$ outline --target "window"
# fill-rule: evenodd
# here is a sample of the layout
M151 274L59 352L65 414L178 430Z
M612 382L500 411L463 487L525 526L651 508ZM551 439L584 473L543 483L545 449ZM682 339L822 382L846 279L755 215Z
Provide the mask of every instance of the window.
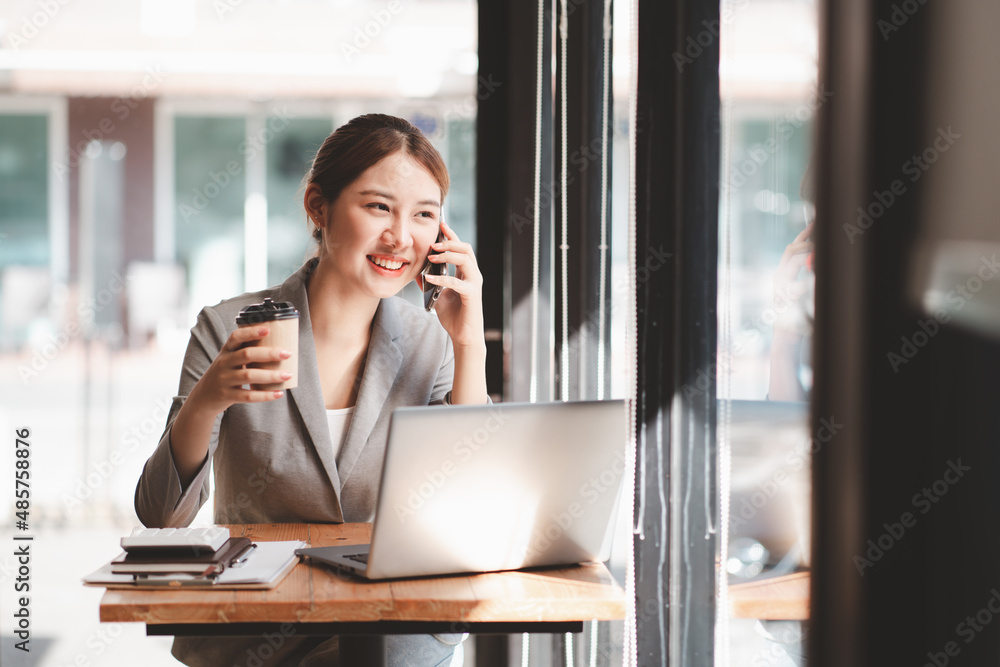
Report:
M0 207L0 336L0 350L16 350L32 339L37 341L60 326L59 317L68 265L67 187L68 183L65 154L62 149L66 140L66 111L64 102L56 98L0 96Z
M48 118L41 114L9 115L0 113L0 136L5 137L0 147L0 227L3 231L0 240L0 337L3 347L16 347L26 342L30 334L31 323L36 317L47 317L49 280L50 245L48 219Z
M214 303L243 291L244 233L244 202L246 194L247 158L251 149L245 140L245 119L237 117L178 116L174 121L175 153L175 208L176 261L186 267L192 303L202 305Z
M333 129L334 124L330 119L314 118L300 118L282 119L271 115L266 124L281 129L267 146L266 192L267 196L267 242L268 256L267 285L278 284L300 267L310 245L312 227L307 222L303 204L302 180L316 152Z
M794 572L810 565L810 440L808 430L808 398L812 386L811 343L814 280L808 226L814 218L810 163L814 113L826 99L817 88L817 14L813 2L751 1L722 3L720 84L722 138L720 172L718 393L720 400L718 435L722 470L730 470L728 488L720 488L728 536L724 574L730 585ZM729 618L728 610L721 609L717 633L722 642L716 665L797 664L805 650L804 634L799 622L760 621L750 618Z
M48 229L48 117L43 114L0 114L0 134L5 138L0 150L0 218L4 231L4 238L0 248L0 266L23 265L43 266L48 264L50 256Z

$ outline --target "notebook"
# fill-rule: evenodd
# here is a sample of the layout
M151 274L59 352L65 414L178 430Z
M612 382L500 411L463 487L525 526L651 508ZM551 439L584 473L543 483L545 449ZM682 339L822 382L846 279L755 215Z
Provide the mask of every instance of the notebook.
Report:
M298 554L369 579L381 579L506 570L608 560L613 527L625 467L626 409L623 400L525 404L521 403L400 408L392 414L370 545L298 549Z
M247 557L256 547L249 538L243 537L228 538L217 551L211 552L202 551L196 552L189 548L186 553L177 551L173 546L159 551L147 548L137 553L133 551L123 553L111 562L113 574L187 573L204 574L221 571Z
M151 573L143 575L112 573L112 563L108 563L84 578L84 584L115 589L147 589L183 587L206 587L242 590L275 588L299 560L294 553L296 549L305 546L305 542L298 540L290 541L256 542L254 550L248 554L244 561L210 576L188 573Z
M137 554L148 552L164 553L170 550L183 555L200 554L206 552L214 552L221 548L230 537L229 529L222 526L205 527L135 528L130 535L121 539L121 546L127 552Z

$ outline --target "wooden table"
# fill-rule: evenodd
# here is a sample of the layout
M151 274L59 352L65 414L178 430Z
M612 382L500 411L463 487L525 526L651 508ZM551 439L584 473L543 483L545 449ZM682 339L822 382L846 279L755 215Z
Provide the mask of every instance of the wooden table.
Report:
M275 589L252 591L212 590L106 590L99 607L102 622L145 622L148 635L258 635L292 622L299 634L327 635L450 632L581 632L584 620L623 620L625 613L625 594L602 563L555 569L506 572L368 583L342 575L329 568L298 564ZM371 524L257 524L230 526L232 536L246 536L256 541L305 540L311 547L368 543L371 533Z
M746 618L766 620L792 620L805 621L809 619L810 583L810 572L801 572L768 579L735 585L728 588L732 615L737 618Z

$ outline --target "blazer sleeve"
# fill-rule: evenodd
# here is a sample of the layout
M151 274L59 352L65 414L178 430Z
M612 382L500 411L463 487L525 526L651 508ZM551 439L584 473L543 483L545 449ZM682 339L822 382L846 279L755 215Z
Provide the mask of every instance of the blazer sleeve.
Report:
M455 358L451 340L446 336L444 355L438 369L432 389L428 405L450 405L455 366Z
M199 314L197 322L192 329L181 372L178 393L173 399L165 429L154 452L146 462L137 484L134 501L135 510L140 521L147 527L179 527L189 525L208 498L211 462L218 443L222 416L217 417L210 439L208 455L187 488L182 487L170 447L170 441L173 422L191 390L211 364L229 336L219 314L207 306Z

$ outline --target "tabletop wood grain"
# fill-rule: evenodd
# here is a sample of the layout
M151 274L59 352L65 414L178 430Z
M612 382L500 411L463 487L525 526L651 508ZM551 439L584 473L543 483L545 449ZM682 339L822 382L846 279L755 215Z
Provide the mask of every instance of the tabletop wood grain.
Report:
M378 582L368 582L342 575L329 568L299 563L276 588L269 590L106 590L100 605L100 619L105 622L142 622L147 624L277 622L444 621L460 623L551 622L624 619L625 595L603 564L588 564L566 568L492 573ZM257 541L304 540L312 547L368 543L371 533L371 524L256 524L230 526L232 536L246 535Z
M737 618L747 618L769 620L809 620L810 586L810 572L800 572L793 574L731 586L729 592L732 615Z

